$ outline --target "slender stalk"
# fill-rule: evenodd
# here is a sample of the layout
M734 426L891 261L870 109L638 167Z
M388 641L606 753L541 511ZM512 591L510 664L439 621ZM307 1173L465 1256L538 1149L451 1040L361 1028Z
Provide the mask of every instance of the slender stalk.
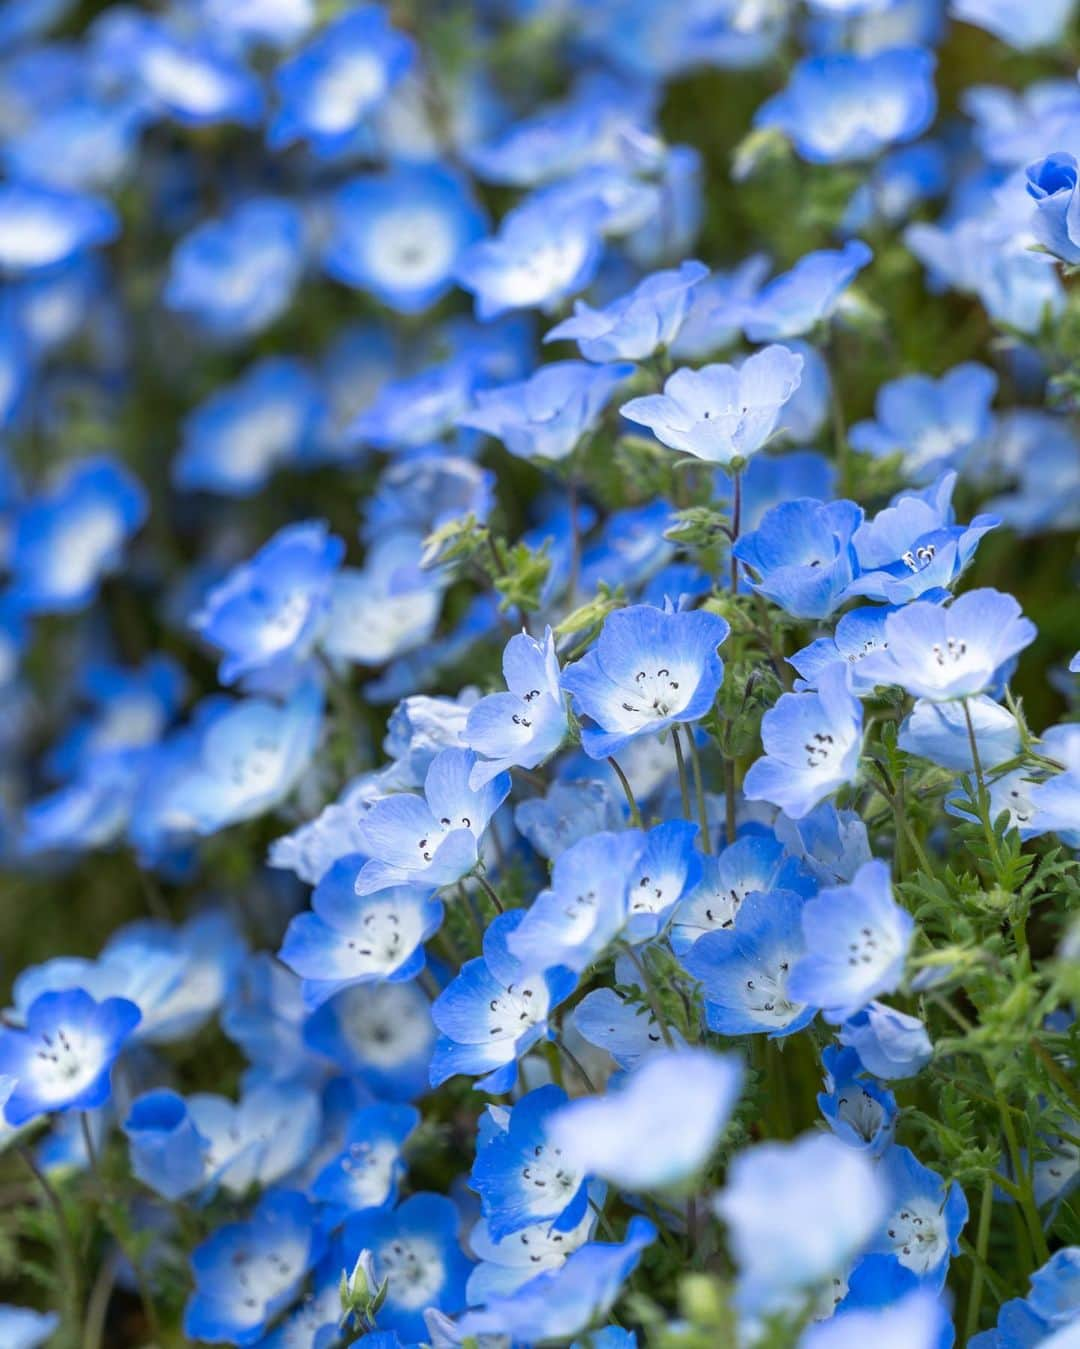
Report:
M80 1267L76 1244L58 1193L27 1147L19 1143L15 1149L24 1165L33 1176L46 1202L53 1211L57 1223L59 1251L63 1270L62 1277L67 1295L71 1328L74 1335L80 1322Z
M1035 1205L1030 1182L1025 1170L1019 1145L1008 1105L1002 1094L998 1091L995 1095L1016 1183L1020 1191L1019 1206L1030 1234L1033 1252L1037 1265L1045 1264L1049 1257L1049 1251L1037 1209Z
M560 1051L566 1058L574 1070L578 1075L591 1094L598 1094L597 1089L593 1083L587 1071L576 1056L560 1038L558 1045Z
M965 1326L965 1343L977 1332L984 1280L984 1273L989 1242L993 1199L993 1176L989 1172L984 1180L981 1198L975 1252L977 1257L973 1262L973 1270L968 1302Z
M685 820L690 822L691 816L690 791L686 765L684 758L678 726L672 726L672 741L675 753L680 789L682 813Z
M657 994L650 975L644 962L633 946L625 942L620 942L619 946L628 956L635 967L642 981L641 985L647 999L651 1011L667 1047L674 1048L674 1041L661 1008Z
M707 854L711 853L711 840L709 834L708 814L699 749L692 731L688 731L688 739L697 805L700 834L699 844L703 853Z
M739 576L738 574L739 564L734 552L734 548L739 537L741 524L742 488L741 470L732 471L733 486L732 505L732 519L730 541L730 588L733 595L737 593Z
M615 758L609 755L608 761L616 774L621 784L628 803L632 824L639 828L643 827L643 820L628 779Z
M497 893L480 871L474 874L478 882L494 905L499 914L505 912L504 906Z
M106 1318L116 1280L118 1259L115 1252L103 1262L91 1289L86 1308L82 1341L83 1349L100 1349L103 1340Z

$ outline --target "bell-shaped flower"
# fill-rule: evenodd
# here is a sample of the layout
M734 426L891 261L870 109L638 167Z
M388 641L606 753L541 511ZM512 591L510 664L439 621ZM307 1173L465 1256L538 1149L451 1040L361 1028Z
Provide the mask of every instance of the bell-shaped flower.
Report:
M868 1072L883 1080L895 1080L914 1076L923 1069L932 1057L933 1049L922 1021L874 1000L843 1025L838 1036L841 1045L853 1049Z
M757 529L738 538L732 549L735 558L750 567L757 575L754 588L796 618L827 618L843 601L858 568L853 538L864 517L861 509L853 501L841 500L825 503L809 497L782 502L765 513Z
M892 1143L898 1110L894 1094L867 1075L855 1050L828 1045L822 1052L822 1063L825 1075L823 1090L817 1095L818 1108L834 1134L844 1142L873 1156L879 1156Z
M568 733L568 719L552 629L547 628L542 642L523 632L512 637L504 648L502 666L507 692L484 696L470 711L462 739L480 758L471 769L469 783L477 790L511 767L535 768L555 753Z
M968 1206L963 1190L956 1181L947 1187L941 1177L918 1161L909 1149L894 1145L884 1154L880 1164L882 1178L889 1191L889 1203L872 1250L894 1256L901 1265L932 1286L942 1287L947 1273L950 1255L959 1252L959 1235L967 1220Z

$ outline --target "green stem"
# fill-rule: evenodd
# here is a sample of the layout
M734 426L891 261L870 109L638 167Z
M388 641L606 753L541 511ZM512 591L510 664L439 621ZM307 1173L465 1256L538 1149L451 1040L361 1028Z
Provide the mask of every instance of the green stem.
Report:
M739 576L738 572L739 564L734 552L734 548L740 534L741 523L742 490L741 469L732 472L733 491L732 496L732 517L729 554L730 558L730 588L733 595L737 594Z
M678 727L672 726L672 741L675 753L679 781L683 819L691 822L691 811L689 781Z
M968 1302L965 1330L965 1343L977 1332L984 1280L984 1274L990 1234L993 1199L993 1176L989 1172L984 1180L980 1205L974 1264Z
M1037 1265L1045 1264L1049 1257L1048 1247L1032 1192L1031 1183L1023 1164L1023 1160L1008 1105L1001 1093L996 1091L995 1096L1015 1178L1020 1194L1018 1203L1029 1231L1033 1252Z
M598 1092L587 1071L576 1056L560 1038L558 1045L559 1049L578 1075L590 1093L596 1095Z
M475 872L476 879L496 908L497 912L501 914L505 912L504 906L495 890L481 872Z
M699 749L692 731L688 729L688 739L697 805L700 834L699 843L702 853L711 854L711 845L706 798L704 788L703 775Z
M77 1331L80 1321L80 1296L79 1261L75 1241L58 1193L27 1147L20 1144L15 1147L18 1155L35 1180L46 1202L52 1210L57 1221L59 1251L63 1268L62 1277L68 1300L68 1313L73 1336Z
M641 813L634 796L633 791L625 774L614 757L609 756L608 761L616 774L621 784L629 806L632 824L638 828L643 828L643 823Z

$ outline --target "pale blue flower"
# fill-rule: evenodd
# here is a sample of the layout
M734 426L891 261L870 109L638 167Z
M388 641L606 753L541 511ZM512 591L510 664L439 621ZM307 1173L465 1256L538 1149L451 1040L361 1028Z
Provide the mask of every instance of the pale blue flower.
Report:
M584 358L596 362L620 360L642 361L669 347L677 336L690 304L692 290L709 272L701 262L685 261L678 268L657 272L646 277L629 292L602 309L595 309L583 301L576 301L573 316L564 320L546 334L543 341L576 340Z

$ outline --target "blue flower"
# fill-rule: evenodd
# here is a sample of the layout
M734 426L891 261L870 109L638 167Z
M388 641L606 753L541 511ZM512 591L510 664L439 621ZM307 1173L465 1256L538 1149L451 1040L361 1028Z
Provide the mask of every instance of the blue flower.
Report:
M569 1340L603 1318L617 1300L623 1284L639 1263L642 1251L656 1239L656 1228L646 1219L637 1215L630 1220L624 1242L615 1244L589 1242L573 1252L559 1269L550 1270L525 1283L510 1296L490 1298L483 1309L471 1311L459 1321L456 1330L463 1336L505 1335L516 1341Z
M952 17L983 28L1018 50L1025 51L1041 47L1051 48L1063 39L1073 11L1073 0L1040 0L1039 5L1029 5L1020 0L951 0L950 11Z
M665 1043L663 1029L647 1006L628 1002L613 988L603 987L592 990L575 1006L571 1018L574 1029L588 1043L607 1052L621 1069L632 1070L647 1057L664 1051ZM669 1028L668 1032L675 1047L683 1046L686 1042L676 1028ZM632 984L638 977L632 963L628 961L627 982Z
M550 1129L552 1119L567 1104L567 1094L559 1087L548 1084L526 1094L511 1107L505 1127L480 1136L469 1184L479 1195L489 1234L497 1241L540 1222L559 1232L568 1232L579 1225L588 1207L585 1167L569 1162Z
M936 111L936 95L933 83L935 56L924 49L895 47L871 56L839 53L806 59L796 66L786 89L768 100L757 112L754 125L777 128L790 138L800 156L813 163L839 163L870 158L889 145L914 139L930 126Z
M366 290L391 309L401 313L418 313L433 306L452 286L454 270L464 250L484 233L486 217L460 176L439 165L400 167L388 173L352 179L339 189L334 198L330 236L322 261L329 274L353 288Z
M347 1262L339 1241L334 1243L314 1268L311 1278L311 1290L279 1320L259 1343L259 1349L328 1349L338 1340L342 1314L341 1279ZM379 1339L392 1340L381 1349L399 1349L396 1337L374 1334L368 1335L369 1349L379 1349Z
M732 549L735 557L758 573L753 587L796 618L825 618L841 604L858 568L853 538L863 519L862 509L848 499L825 503L807 497L783 502L767 511L757 529L739 538Z
M486 321L510 310L539 307L548 310L588 286L599 263L601 249L596 206L587 205L558 212L541 204L527 201L504 216L496 235L472 244L459 260L456 270L457 283L474 295L477 318Z
M545 795L529 798L518 803L514 810L514 823L517 830L542 857L552 861L573 844L598 831L614 831L623 827L626 816L625 801L608 782L592 779L574 779L566 781L558 780L549 787Z
M888 1193L873 1162L865 1154L826 1134L816 1133L803 1135L789 1143L763 1143L739 1153L729 1166L727 1184L715 1201L716 1210L726 1223L739 1272L736 1288L736 1305L747 1314L758 1314L781 1310L801 1310L804 1299L844 1273L872 1239L887 1209Z
M890 506L859 526L852 539L860 571L846 591L849 596L863 596L898 606L933 591L938 592L953 584L971 562L982 536L1001 522L993 515L978 515L966 526L957 525L950 500L958 477L954 471L943 474L937 482L920 493L898 495Z
M665 531L672 522L673 507L663 499L657 499L642 505L611 513L605 521L598 538L587 546L582 555L580 589L588 594L602 581L614 586L621 583L628 588L638 587L674 556L675 548L665 536Z
M958 702L938 702L927 699L919 699L901 725L897 741L899 748L956 772L972 773L975 767L970 744L964 705ZM967 713L971 718L981 765L985 768L993 768L1021 754L1021 730L1013 713L989 697L979 694L966 700Z
M440 926L444 910L429 890L407 885L396 886L359 896L354 884L365 859L353 854L336 860L321 879L312 897L312 911L292 918L279 957L302 977L305 1006L316 1007L350 984L387 979L395 981L412 979L425 967L424 943Z
M259 1342L267 1326L297 1298L312 1267L321 1259L327 1240L316 1218L316 1208L301 1194L284 1190L266 1192L249 1219L220 1227L194 1250L191 1257L195 1286L184 1311L184 1333L192 1339L246 1346Z
M39 273L66 263L87 250L111 243L120 234L120 220L111 206L93 197L14 181L0 186L0 268L10 277Z
M1058 1249L1046 1263L1032 1275L1028 1302L1033 1311L1051 1327L1056 1328L1072 1324L1080 1307L1080 1248L1072 1246Z
M119 565L125 543L140 528L148 512L148 501L140 482L112 459L96 458L73 462L43 493L22 509L16 520L11 552L12 594L19 607L32 613L72 612L86 607L94 597L101 578Z
M350 1254L371 1251L375 1281L387 1280L387 1295L377 1315L380 1329L396 1331L410 1343L426 1337L424 1311L434 1307L445 1313L456 1313L465 1307L465 1288L471 1264L461 1250L457 1235L459 1216L454 1204L443 1195L423 1193L413 1195L391 1212L374 1210L349 1217L342 1234L345 1247Z
M256 43L276 47L288 47L307 32L316 19L315 7L311 0L238 0L200 0L199 8L203 20L215 30L225 32L242 47Z
M691 291L709 272L701 262L685 261L676 269L660 271L647 276L628 293L601 309L594 309L582 300L576 301L573 316L564 320L546 334L544 341L575 340L584 358L596 362L619 360L642 361L671 346L678 333L691 302Z
M470 710L462 740L483 759L474 764L469 779L470 787L480 789L498 775L515 766L533 770L559 749L568 732L568 716L560 681L560 671L551 628L547 628L542 642L523 632L512 637L504 648L502 666L508 691L485 696Z
M402 792L377 801L359 825L360 848L369 858L356 879L357 894L365 894L396 884L440 886L454 883L477 867L479 842L497 808L510 791L510 776L503 772L475 790L469 785L478 756L466 749L448 748L435 756L426 775L423 796Z
M210 1140L200 1133L183 1098L169 1089L157 1089L135 1099L122 1126L129 1142L132 1172L142 1183L167 1200L175 1201L201 1188L206 1178Z
M715 272L694 286L690 296L690 304L682 325L668 347L675 360L705 360L716 352L733 345L741 334L746 306L753 298L770 270L770 260L765 254L754 254L727 272Z
M562 361L545 364L526 380L476 392L474 403L457 419L460 426L477 429L501 440L509 452L520 458L560 461L572 454L585 434L593 430L614 389L635 371L629 363L596 366L581 361Z
M280 1081L256 1081L235 1104L225 1097L199 1093L188 1098L187 1107L196 1131L207 1141L205 1181L209 1191L219 1186L232 1195L243 1196L254 1186L267 1186L296 1173L309 1157L319 1138L322 1116L320 1097L315 1091L295 1079Z
M418 450L406 458L388 463L382 472L371 496L365 501L361 535L374 545L391 530L413 532L428 535L450 521L471 515L480 523L486 521L494 503L495 474L468 459L450 454L440 445L427 450Z
M8 1349L37 1349L53 1336L60 1324L60 1316L54 1312L42 1313L32 1309L13 1306L9 1304L0 1304L0 1338Z
M777 344L747 358L741 365L708 365L698 370L679 369L666 380L663 393L634 398L620 408L623 417L650 428L663 444L712 463L728 466L733 460L749 458L769 440L779 424L783 408L800 384L804 358Z
M468 1239L469 1248L480 1262L470 1273L466 1291L468 1306L483 1305L493 1299L509 1295L541 1273L561 1267L572 1253L591 1239L597 1220L596 1209L602 1208L606 1187L594 1181L589 1187L589 1202L578 1225L563 1232L548 1221L541 1221L516 1231L500 1240L495 1239L486 1220L482 1218L471 1229Z
M430 1000L416 982L386 983L350 985L320 1006L309 1018L302 1029L305 1044L337 1065L341 1070L362 1080L378 1097L393 1101L410 1101L427 1089L428 1071L436 1041Z
M862 706L848 688L846 665L838 664L825 670L819 678L817 692L785 693L763 718L761 732L765 755L750 766L742 787L748 800L767 800L796 820L804 816L839 787L855 780L861 751L863 724Z
M890 1080L914 1076L924 1068L932 1056L932 1046L923 1024L918 1018L907 1015L878 1002L872 1002L841 1027L838 1038L841 1045L853 1049L868 1072L881 1079Z
M344 567L334 578L329 610L321 640L322 651L334 662L349 661L374 667L425 644L432 637L441 611L444 583L437 573L419 567L423 537L412 531L390 531L370 545L363 568Z
M908 1349L950 1349L954 1341L954 1328L947 1308L942 1299L928 1289L916 1288L891 1301L878 1305L843 1307L832 1318L812 1324L799 1339L799 1349L862 1349L869 1344L896 1344ZM968 1341L973 1349L981 1336Z
M914 933L914 919L893 900L888 864L875 859L862 866L848 886L824 889L806 903L802 919L806 950L791 970L787 988L793 998L819 1007L827 1020L838 1023L846 1021L878 995L894 991L903 976L904 962Z
M849 685L853 693L863 696L873 693L874 683L861 678L860 664L864 657L884 644L886 619L896 606L876 605L849 610L838 620L832 637L819 638L787 659L801 677L795 681L796 692L816 688L823 671L838 664L847 668Z
M391 27L384 7L372 4L351 9L327 25L306 46L276 69L275 82L281 106L271 124L268 139L271 149L278 149L298 140L306 140L318 156L331 157L350 149L365 118L376 109L415 61L415 46L410 38Z
M301 460L310 449L323 412L323 399L314 376L301 362L285 357L267 357L252 364L238 380L223 385L188 415L183 424L181 447L171 466L175 485L186 491L205 491L232 497L250 496L264 485L278 468Z
M432 1006L431 1016L441 1035L431 1060L430 1079L434 1087L456 1074L483 1075L474 1086L496 1095L510 1090L517 1073L516 1061L541 1039L553 1036L548 1023L549 1014L570 995L578 981L571 971L558 967L543 969L529 968L510 951L509 940L523 918L521 910L499 915L486 929L482 957L467 961Z
M110 1098L112 1066L140 1019L138 1006L124 998L108 998L98 1003L80 987L40 994L27 1008L25 1029L0 1028L0 1074L17 1079L3 1111L8 1124L18 1127L44 1114L94 1109Z
M166 307L190 317L207 334L226 341L253 336L268 326L289 307L302 270L304 250L304 224L298 207L282 199L270 197L249 198L223 219L205 221L180 241L173 253L163 296Z
M3 150L5 166L13 178L31 180L61 191L86 192L109 189L128 177L134 164L140 121L139 113L129 105L109 105L85 96L77 95L42 114L32 125L8 140Z
M942 701L980 694L993 685L997 671L1037 637L1036 625L1021 616L1020 606L1014 597L989 588L965 592L946 607L920 600L890 614L885 623L885 645L865 656L860 675L882 685L897 685L916 697Z
M582 746L592 759L607 758L622 751L638 734L657 734L679 724L698 720L709 712L723 678L723 664L715 650L731 631L726 621L707 611L670 612L640 604L609 614L595 645L579 660L563 669L562 684L572 697L578 714L590 717L595 724L582 729Z
M428 447L452 430L469 407L481 373L475 361L469 357L460 356L424 369L420 373L385 382L374 399L349 426L347 436L352 445L369 445L379 450L393 451Z
M350 1115L342 1150L320 1170L312 1185L311 1193L316 1199L350 1213L371 1209L386 1209L396 1201L398 1186L407 1169L402 1153L403 1146L420 1122L420 1112L410 1105L381 1103L363 1107Z
M710 1030L729 1036L767 1032L769 1038L785 1037L807 1026L818 1010L788 995L789 973L805 950L801 914L807 898L793 891L777 890L771 893L753 892L740 905L731 928L705 933L681 958L684 968L704 986L706 1022Z
M1057 152L1029 165L1026 171L1027 191L1037 204L1031 230L1038 241L1053 255L1071 266L1080 264L1080 202L1077 194L1078 166L1076 157L1068 152Z
M132 17L132 25L122 63L125 68L117 72L120 78L134 81L150 111L170 117L185 126L202 127L232 122L255 127L263 115L263 97L259 81L245 65L200 33L192 37L176 37L161 20L140 14Z
M742 1089L744 1072L741 1060L736 1055L721 1055L697 1046L659 1051L645 1058L614 1090L601 1097L580 1097L556 1111L547 1126L554 1147L561 1150L561 1163L607 1180L621 1188L636 1191L684 1187L702 1172L725 1127Z
M850 240L839 250L821 250L804 255L791 269L768 282L746 306L743 323L747 338L753 342L771 342L804 336L831 317L845 292L858 272L867 266L873 255L869 247L860 240Z
M822 1063L825 1073L824 1089L817 1097L819 1109L835 1135L850 1146L866 1151L870 1156L879 1156L892 1143L897 1115L897 1104L894 1094L866 1075L862 1063L853 1049L828 1046L822 1051Z
M968 1205L962 1189L956 1182L947 1187L939 1175L921 1164L908 1149L894 1145L883 1155L880 1165L882 1179L889 1191L889 1203L872 1248L876 1252L894 1256L903 1267L910 1270L920 1279L938 1288L944 1284L950 1255L959 1251L959 1235L968 1218Z
M313 521L290 525L281 530L249 560L236 568L206 596L201 608L192 616L192 627L224 656L218 671L219 680L226 685L242 679L263 681L265 687L282 687L293 681L316 645L329 611L331 588L345 550L343 541L329 533L325 522Z
M876 420L856 423L849 432L851 447L879 458L900 453L905 474L919 482L929 482L945 468L963 466L973 452L990 437L995 422L991 408L999 380L994 372L975 362L966 362L952 368L937 380L925 374L906 375L880 387L875 402Z

